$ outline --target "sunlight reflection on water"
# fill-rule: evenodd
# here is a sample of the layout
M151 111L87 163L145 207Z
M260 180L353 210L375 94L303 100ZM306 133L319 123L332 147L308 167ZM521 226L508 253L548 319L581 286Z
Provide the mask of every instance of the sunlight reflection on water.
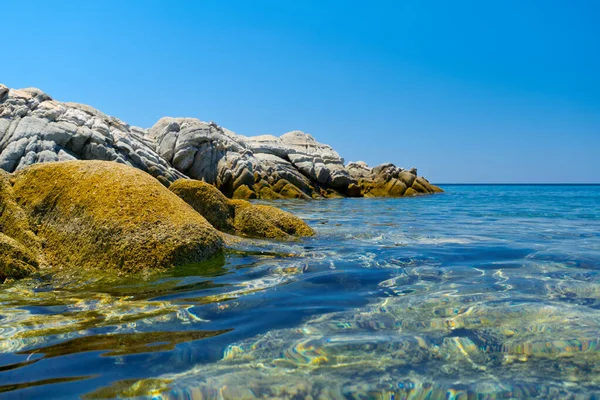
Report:
M317 237L289 243L243 240L234 244L224 260L141 280L92 275L85 277L58 273L7 285L0 294L0 393L71 398L84 394L86 398L131 397L193 398L445 398L592 398L600 389L600 209L600 187L485 187L451 186L444 195L410 199L352 199L306 202L284 201L277 204L305 218L318 232Z

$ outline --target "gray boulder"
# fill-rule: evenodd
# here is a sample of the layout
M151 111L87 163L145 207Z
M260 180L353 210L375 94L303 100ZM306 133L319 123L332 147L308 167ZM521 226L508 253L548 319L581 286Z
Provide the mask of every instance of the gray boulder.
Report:
M35 163L75 160L79 159L117 161L149 172L164 183L171 182L184 176L156 154L154 142L145 137L146 131L139 128L133 128L116 118L108 116L93 108L82 104L58 102L38 89L30 89L12 90L0 85L0 168L12 173Z

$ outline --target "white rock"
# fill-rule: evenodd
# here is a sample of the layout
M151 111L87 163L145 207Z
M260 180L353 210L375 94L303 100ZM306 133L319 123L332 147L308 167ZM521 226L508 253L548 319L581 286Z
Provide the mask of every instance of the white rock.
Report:
M357 183L357 179L395 177L409 182L413 181L416 171L405 171L392 165L384 165L371 169L363 162L351 163L346 167L343 158L328 145L316 141L314 137L301 131L292 131L279 136L265 135L250 137L239 135L212 122L206 122L193 118L162 118L150 129L135 127L115 117L109 116L92 107L82 104L56 101L39 89L31 88L16 90L0 85L0 167L10 172L34 163L82 159L112 160L134 166L150 173L164 183L187 177L213 183L229 194L241 185L253 186L257 181L265 181L272 185L283 178L308 194L319 195L321 189L334 189L344 193L350 184Z

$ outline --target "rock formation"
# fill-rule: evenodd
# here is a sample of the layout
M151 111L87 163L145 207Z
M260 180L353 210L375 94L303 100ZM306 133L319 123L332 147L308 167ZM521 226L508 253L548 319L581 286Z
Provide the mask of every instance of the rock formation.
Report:
M199 213L205 217L213 226L221 231L232 234L251 237L287 239L291 236L311 236L315 233L305 222L289 213L270 206L262 205L255 205L243 200L229 200L217 189L212 185L197 180L181 179L173 183L169 189L189 204Z
M175 180L169 191L150 175L138 169L122 164L104 161L70 161L58 163L41 163L21 169L12 175L0 170L0 284L7 279L18 279L29 275L41 267L51 267L92 270L100 269L114 273L133 273L204 261L220 253L223 248L222 232L251 237L289 239L293 236L309 236L315 233L301 219L274 207L254 205L242 200L229 200L215 187L203 182L186 179Z
M352 196L401 196L433 193L441 190L422 178L417 178L415 170L404 170L387 163L371 169L363 163L352 163L345 167L343 159L330 146L317 142L311 135L298 131L293 131L278 137L268 135L253 137L239 135L213 123L191 118L162 118L150 129L137 128L86 105L58 102L38 89L11 90L0 84L0 168L12 173L35 163L71 160L100 160L113 161L135 167L149 173L166 186L180 178L191 178L213 184L228 197L249 199L312 198Z
M74 161L60 163L38 164L24 169L14 174L12 187L16 201L35 226L36 236L44 240L44 252L50 264L80 268L100 268L122 272L137 272L206 260L222 250L222 240L218 233L205 219L149 175L140 170L119 164L99 161Z
M421 194L430 194L442 192L440 188L431 184L424 177L418 177L416 168L407 171L392 164L382 164L373 168L369 168L365 162L360 162L350 163L347 168L350 174L357 182L357 186L364 197L390 197L413 196Z
M147 138L145 129L132 127L117 118L108 116L93 108L82 104L57 102L38 89L9 90L0 84L0 169L11 172L36 163L75 160L97 160L114 161L135 167L151 174L165 184L184 176L156 154L153 141Z
M26 214L17 203L13 189L10 181L10 175L0 170L0 284L7 278L21 278L28 275L36 270L42 257L42 245L41 240L37 237L33 231Z

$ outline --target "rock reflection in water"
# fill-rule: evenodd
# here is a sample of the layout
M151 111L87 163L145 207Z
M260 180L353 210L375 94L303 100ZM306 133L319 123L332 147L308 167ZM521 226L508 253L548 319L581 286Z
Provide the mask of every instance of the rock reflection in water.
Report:
M219 331L183 331L143 332L119 334L95 335L72 339L58 344L15 353L24 355L35 354L43 354L43 358L49 358L89 351L103 351L103 355L108 356L124 355L171 350L179 343L189 342L219 335L231 331L229 330L223 330Z

